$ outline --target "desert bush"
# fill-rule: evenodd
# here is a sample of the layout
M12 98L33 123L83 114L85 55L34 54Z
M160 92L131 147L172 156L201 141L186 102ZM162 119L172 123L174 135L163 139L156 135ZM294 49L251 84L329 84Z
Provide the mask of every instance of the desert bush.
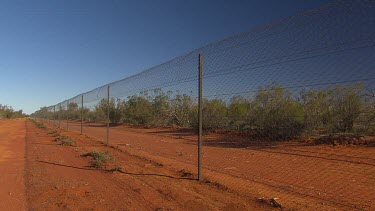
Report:
M310 91L303 90L301 93L301 101L304 111L305 120L304 122L305 128L307 133L313 133L319 130L324 130L329 120L330 107L329 96L326 90L308 90Z
M107 117L108 107L109 109L109 113L112 114L114 113L115 106L114 99L110 99L109 104L108 106L108 102L107 99L103 99L95 106L95 110L94 111L97 117L97 120L95 121L106 121ZM110 118L111 120L111 115Z
M57 133L57 130L52 130L47 133L49 135Z
M0 104L0 119L3 118L11 119L14 118L21 118L26 116L23 112L22 110L16 111L10 106Z
M37 111L37 117L40 118L44 119L48 118L49 114L48 108L46 107L41 107L39 111Z
M115 172L122 172L122 167L118 165L115 165L114 167L110 169L110 171Z
M108 100L103 98L95 108L94 114L95 116L96 114L95 121L106 121L108 109L109 109L109 118L110 122L114 124L118 124L123 120L125 113L126 108L126 104L125 101L118 98L117 99L111 98L108 106Z
M173 114L172 113L172 109L170 103L170 98L169 93L165 93L160 89L156 89L152 91L154 92L154 97L152 97L152 106L154 117L152 118L153 120L152 124L158 126L165 126L170 124L171 123Z
M82 112L82 116L84 121L90 121L89 116L90 118L90 112L91 112L89 108L84 108L86 107L82 108L81 109L80 111Z
M125 117L126 108L127 108L125 100L122 100L118 98L117 100L116 98L116 107L113 113L109 115L112 116L112 123L117 124L123 122Z
M227 110L226 103L222 100L218 99L214 99L212 100L204 100L203 103L204 103L203 110L203 128L205 129L222 128L226 127L228 123L227 118Z
M63 136L59 135L59 136L52 140L55 142L64 140L70 138L67 136Z
M355 121L360 114L363 107L363 104L361 99L360 94L364 87L360 84L350 86L345 86L339 85L332 89L327 90L331 107L328 117L328 127L334 132L338 131L341 132L352 132Z
M171 123L180 126L184 127L188 127L192 125L192 119L193 113L194 103L190 96L183 94L184 95L177 94L173 100L172 99L172 103L171 107L172 111ZM197 113L194 115L198 115Z
M73 146L75 143L75 141L73 140L62 140L61 145L64 146Z
M96 105L93 111L89 111L86 116L87 120L87 121L92 122L101 122L105 121L106 117L105 113L102 110L98 109L98 105L97 107Z
M109 161L113 160L112 156L107 152L92 151L87 153L86 153L80 156L85 157L91 157L94 159L90 162L90 166L95 168L99 168L101 167Z
M154 115L152 103L147 99L143 96L139 96L133 95L128 98L127 104L127 108L125 112L125 121L132 124L136 124L149 125L153 122L154 118Z
M208 130L210 130L220 128L225 128L228 124L227 113L227 109L226 104L223 100L217 99L207 100L209 99L203 99L202 120L203 125L203 129ZM192 125L193 128L198 128L198 106L194 106L191 113Z
M42 129L46 129L46 127L43 123L37 122L35 122L35 123L37 127Z
M231 100L230 104L228 108L228 117L231 127L236 129L237 130L241 130L245 129L248 124L249 119L250 115L250 102L243 97L241 96L236 96L231 99Z
M371 106L374 103L365 103L361 95L364 87L360 84L350 86L345 86L339 85L332 88L317 90L303 91L301 94L302 102L305 112L305 125L308 132L319 130L327 131L328 133L345 132L352 132L357 128L353 128L356 122L359 128L368 127L364 125L371 125L371 111Z
M284 87L275 83L264 88L260 87L256 95L255 99L252 103L252 108L254 111L253 117L254 124L257 130L261 136L270 137L274 139L285 138L301 134L303 130L303 121L304 119L302 106L298 102L292 98L292 93L284 88Z
M56 119L63 119L63 109L61 105L58 105L56 108L55 115Z
M346 86L340 85L330 88L305 90L299 93L293 92L276 83L259 88L252 98L246 98L242 96L235 96L230 99L203 99L203 126L204 130L220 129L241 131L248 130L254 135L254 132L260 136L276 139L281 139L298 135L305 131L307 135L314 133L361 132L373 133L375 129L375 98L373 93L365 97L363 95L363 85L359 84ZM109 109L109 117L112 124L125 123L150 126L165 126L174 125L198 129L198 106L190 95L168 92L159 89L144 91L137 95L129 96L126 100L111 98L108 105L107 99L103 99L96 104L93 110L85 108L83 111L85 120L96 122L105 122L107 118L107 113ZM60 118L67 116L71 118L79 117L82 110L78 108L77 104L71 103L65 111L60 108L55 114ZM41 118L50 117L51 113L45 106L33 115Z
M68 119L80 119L81 113L80 109L78 108L78 104L76 103L69 103L68 106L68 110L67 108L66 114Z
M375 134L375 90L366 90L366 93L363 94L362 99L362 104L363 104L362 108L361 113L358 117L355 122L355 128L357 132L359 132L371 134Z

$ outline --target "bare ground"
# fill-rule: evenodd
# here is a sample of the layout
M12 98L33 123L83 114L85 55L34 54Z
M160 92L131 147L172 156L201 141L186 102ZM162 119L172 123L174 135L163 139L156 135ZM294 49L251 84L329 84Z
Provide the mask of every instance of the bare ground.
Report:
M26 132L25 123L25 119L19 119L15 120L0 120L0 210L22 210L26 209L25 190L24 186L25 154L25 138Z
M236 144L233 137L214 134L204 136L205 145L203 151L204 175L205 179L215 182L251 199L263 197L270 198L276 197L287 208L303 210L324 210L337 209L350 210L354 209L363 210L375 210L375 146L335 146L324 145L318 146L297 142L285 142L269 146L264 146ZM196 176L197 151L196 140L196 135L185 131L181 131L164 128L136 128L124 125L110 128L110 144L115 147L134 155L146 158L163 164L165 168L178 171L184 168ZM104 141L106 136L106 128L99 125L85 124L84 133L100 141ZM69 122L69 131L80 131L80 125L76 122Z
M80 210L201 210L231 210L235 209L244 210L260 210L271 207L270 205L258 203L255 198L250 198L229 190L215 183L205 182L200 183L194 179L190 173L182 169L171 169L158 162L111 147L107 146L88 137L70 132L56 132L75 140L74 146L64 146L52 141L56 137L55 133L47 134L51 130L37 128L33 122L27 122L27 165L26 184L28 208L32 210L50 210L57 209ZM90 158L80 156L92 150L109 153L114 159L108 165L100 169L90 167ZM109 169L115 166L121 166L122 170L113 172Z
M246 145L238 145L232 136L223 137L217 134L205 135L204 158L204 182L196 182L196 135L186 131L173 130L169 128L149 129L123 126L110 127L110 147L103 144L106 135L105 128L99 125L86 125L83 132L89 136L79 134L80 128L78 122L69 122L69 131L59 129L51 124L47 129L37 128L34 123L24 120L0 120L0 197L5 200L0 201L0 210L61 210L238 210L264 210L277 209L271 206L268 199L275 198L287 210L375 210L375 148L360 146L317 146L296 142L285 142L268 146ZM113 159L101 168L97 169L90 166L92 159L81 155L94 150L111 154ZM61 141L53 142L58 134L67 136L74 141L73 146L62 146ZM26 136L26 162L23 158L25 151L25 134ZM118 171L110 171L115 167Z

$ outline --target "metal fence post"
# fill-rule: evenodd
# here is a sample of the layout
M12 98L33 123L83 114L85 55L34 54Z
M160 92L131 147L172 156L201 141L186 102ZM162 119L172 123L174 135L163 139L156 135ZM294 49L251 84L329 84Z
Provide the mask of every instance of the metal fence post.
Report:
M82 94L81 101L81 134L83 134L83 98L84 98Z
M108 86L107 89L107 145L109 145L109 126L110 120L109 116L110 110L110 86Z
M198 108L199 106L198 115L199 130L198 133L198 180L201 181L203 180L202 175L202 138L203 132L202 113L202 89L202 56L203 55L199 54L199 81L198 85L199 89Z

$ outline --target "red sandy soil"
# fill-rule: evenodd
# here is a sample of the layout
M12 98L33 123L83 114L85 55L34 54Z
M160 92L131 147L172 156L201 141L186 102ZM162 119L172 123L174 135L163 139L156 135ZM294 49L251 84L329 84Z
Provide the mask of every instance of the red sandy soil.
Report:
M132 154L133 150L121 149L105 145L87 136L76 133L57 130L37 128L33 122L27 121L27 128L26 146L27 158L26 187L28 210L58 210L62 209L73 210L257 210L272 209L272 205L257 202L255 195L250 197L228 189L218 183L208 181L200 182L196 181L188 171L177 165L172 168L168 165L168 161L161 163L143 156ZM93 150L109 153L114 159L101 169L90 167L91 158L80 156ZM53 142L57 134L67 136L76 142L73 146L62 146L60 141ZM116 166L121 166L121 172L109 170Z
M25 210L26 206L24 182L25 156L25 136L26 134L25 119L18 119L14 120L0 120L0 210Z
M329 146L325 145L315 146L298 142L284 142L270 146L249 145L245 146L235 144L231 136L220 137L216 134L204 136L203 161L203 173L206 180L214 181L219 187L223 187L246 198L251 202L257 198L279 198L278 200L286 209L307 210L375 210L375 146ZM123 125L110 128L110 145L131 155L147 159L162 164L164 168L159 168L154 171L158 173L160 169L167 169L172 172L177 172L184 169L196 177L197 150L196 141L196 135L185 131L178 131L166 128L162 129L151 128L147 129ZM99 125L85 124L83 133L105 143L106 133L106 128ZM69 122L69 131L75 131L71 134L79 135L80 124L76 122ZM61 126L66 128L66 122L62 122Z

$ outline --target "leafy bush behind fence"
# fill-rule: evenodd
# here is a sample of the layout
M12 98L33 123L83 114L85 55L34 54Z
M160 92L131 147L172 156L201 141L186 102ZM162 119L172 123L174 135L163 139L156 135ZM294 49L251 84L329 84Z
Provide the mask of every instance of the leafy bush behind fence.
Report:
M374 105L375 75L375 10L374 1L337 1L319 8L275 22L206 46L130 77L111 83L52 106L42 108L33 115L51 119L81 119L81 111L85 122L105 122L108 108L111 124L122 123L151 126L175 126L196 129L198 125L197 117L198 77L198 54L203 54L203 127L205 131L219 130L226 131L236 131L267 138L280 139L301 135L308 135L355 132L365 134L373 133L375 129L374 123L375 115ZM107 86L111 87L109 105L107 99Z

